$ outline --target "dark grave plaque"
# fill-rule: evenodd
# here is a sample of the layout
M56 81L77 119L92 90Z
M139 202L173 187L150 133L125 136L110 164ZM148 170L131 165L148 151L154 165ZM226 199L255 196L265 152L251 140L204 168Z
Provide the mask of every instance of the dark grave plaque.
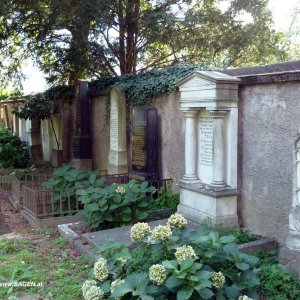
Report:
M73 138L73 155L75 159L91 159L92 155L92 147L90 131L91 131L90 126L90 103L88 95L88 83L85 81L79 80L78 84L76 88L76 97L75 110L76 108L75 117L75 135Z
M157 109L153 107L140 107L134 109L133 118L133 125L132 148L132 169L133 175L138 175L142 176L146 179L152 178L156 178L158 175L158 124Z

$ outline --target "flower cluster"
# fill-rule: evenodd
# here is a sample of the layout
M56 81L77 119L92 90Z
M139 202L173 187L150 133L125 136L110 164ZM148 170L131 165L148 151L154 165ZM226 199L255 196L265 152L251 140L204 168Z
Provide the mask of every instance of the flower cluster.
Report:
M86 290L85 294L83 294L84 299L87 300L99 300L104 298L104 293L101 288L95 285L93 285L87 290Z
M182 215L178 213L174 213L169 217L168 222L167 224L171 227L174 227L183 228L187 226L187 221Z
M167 277L167 273L165 268L163 265L159 264L154 264L156 265L152 265L149 270L149 279L154 283L158 285L162 285L164 284Z
M183 247L179 247L176 249L175 256L178 263L179 263L185 260L186 259L190 258L195 259L197 258L196 254L194 250L191 246L185 245L181 246Z
M136 224L131 228L130 238L131 236L132 241L137 241L146 237L146 236L150 231L150 227L147 223L141 222L140 222Z
M121 186L118 186L115 191L116 192L119 194L121 194L121 195L125 194L125 188Z
M152 234L150 238L152 240L163 240L161 241L169 240L172 234L172 231L170 226L168 225L165 226L159 225L152 230Z
M223 288L223 287L225 283L225 278L223 274L221 273L223 272L213 272L212 277L212 284L215 288L219 289Z
M253 300L253 299L245 295L241 296L239 296L238 300Z
M111 284L110 289L111 289L111 293L113 293L117 287L124 283L124 280L118 279L114 280Z
M121 264L121 266L124 266L126 264L127 260L126 259L122 257L118 257L116 260L117 262Z
M94 274L95 278L99 280L99 281L103 281L107 279L108 277L108 269L107 262L104 258L100 258L94 265Z
M82 293L85 298L85 296L86 292L93 286L97 286L97 282L94 280L86 280L82 286Z

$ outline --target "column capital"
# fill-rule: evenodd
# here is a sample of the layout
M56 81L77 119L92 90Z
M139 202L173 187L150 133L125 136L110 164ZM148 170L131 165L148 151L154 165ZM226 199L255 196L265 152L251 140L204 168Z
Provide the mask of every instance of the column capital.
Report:
M186 118L195 118L196 116L199 111L195 110L184 110L183 113L184 113Z
M216 118L221 118L221 119L225 118L226 114L227 116L228 111L224 110L210 110L208 111L211 116L211 117Z

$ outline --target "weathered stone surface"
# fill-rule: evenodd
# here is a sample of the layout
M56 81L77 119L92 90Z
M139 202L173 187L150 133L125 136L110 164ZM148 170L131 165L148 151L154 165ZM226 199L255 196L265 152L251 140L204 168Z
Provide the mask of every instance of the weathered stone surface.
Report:
M243 221L243 225L253 232L265 236L278 238L279 243L284 244L288 231L288 220L293 198L294 156L294 148L300 126L299 119L299 102L300 84L295 82L275 85L269 84L243 87L240 89L239 110L239 173L239 187L241 194L238 202L240 215Z
M280 266L293 272L300 276L300 252L291 250L286 247L282 247L280 250L279 259Z

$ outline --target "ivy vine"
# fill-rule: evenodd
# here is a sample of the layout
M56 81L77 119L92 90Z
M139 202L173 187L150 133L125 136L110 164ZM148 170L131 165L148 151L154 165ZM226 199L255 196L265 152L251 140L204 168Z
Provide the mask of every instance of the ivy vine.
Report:
M61 86L57 86L49 89L42 93L35 94L23 97L21 98L26 100L24 106L16 107L12 112L18 117L26 120L35 118L44 119L49 119L51 116L54 107L57 105L61 106L67 103L71 102L74 97L74 87Z
M157 97L163 94L170 94L176 92L176 83L181 79L196 70L210 70L209 68L197 65L185 64L179 64L167 67L160 69L155 69L147 72L136 74L131 74L122 76L102 78L89 83L89 96L95 96L101 93L109 91L111 87L115 85L125 90L126 94L127 103L134 106L139 106L143 105L152 98ZM13 111L19 118L28 119L36 118L45 119L49 119L56 104L61 106L71 102L74 97L74 87L60 86L48 89L44 92L24 97L26 101L24 106L17 108Z
M110 77L94 81L89 84L89 92L90 96L94 96L105 91L109 90L111 86L115 85L125 90L127 101L135 106L143 105L150 99L165 94L170 94L176 92L176 83L181 79L188 75L195 70L212 70L210 69L199 65L183 64L179 64L161 69L156 69L143 73L133 75L133 74L115 77Z

